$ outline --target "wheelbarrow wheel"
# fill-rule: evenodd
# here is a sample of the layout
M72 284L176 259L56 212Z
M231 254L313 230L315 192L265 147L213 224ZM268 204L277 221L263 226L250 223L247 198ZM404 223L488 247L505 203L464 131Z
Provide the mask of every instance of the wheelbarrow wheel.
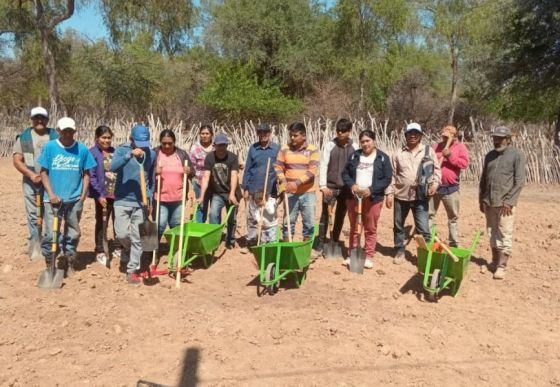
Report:
M275 278L275 263L269 263L266 269L265 276L265 280L268 282L273 281ZM278 281L275 282L269 285L267 285L267 289L270 295L274 294L278 291L279 285Z
M440 274L440 269L435 269L432 273L431 279L430 282L430 288L434 289L438 287ZM428 292L427 295L427 299L432 302L436 302L436 293L434 292Z

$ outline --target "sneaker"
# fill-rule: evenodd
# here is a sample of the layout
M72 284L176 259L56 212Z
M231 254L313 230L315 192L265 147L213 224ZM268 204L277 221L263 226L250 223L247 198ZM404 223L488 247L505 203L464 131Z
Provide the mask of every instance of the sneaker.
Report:
M311 256L311 258L315 260L319 258L320 257L322 257L322 251L317 251L319 250L312 249Z
M397 265L401 265L405 260L405 252L402 250L398 250L393 260L393 264Z
M134 273L127 273L126 276L126 280L129 285L133 285L135 286L140 285L142 281L141 280L139 276Z
M364 263L364 268L368 269L372 269L373 267L373 263L371 259L367 258Z
M120 260L121 258L122 250L120 249L115 249L112 254L113 259L117 259Z
M344 266L348 266L350 263L350 258L346 258L346 260L345 258L342 265Z
M498 267L494 273L493 278L496 279L502 280L505 278L506 274L506 269L503 267Z
M249 247L245 247L241 249L240 252L242 254L249 254L250 252L250 251Z
M104 266L107 266L108 258L105 253L101 252L96 254L96 258L97 262Z

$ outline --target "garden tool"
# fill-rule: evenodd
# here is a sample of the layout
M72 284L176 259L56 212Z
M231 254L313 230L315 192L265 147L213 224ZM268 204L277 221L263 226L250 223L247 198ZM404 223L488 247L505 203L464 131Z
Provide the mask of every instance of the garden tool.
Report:
M161 189L161 174L158 174L156 178L157 180L157 193L156 212L156 216L155 221L157 225L159 225L160 215L160 211ZM156 248L152 253L152 262L151 264L150 271L155 271L157 268L157 259L158 251ZM160 163L158 161L158 167L161 167ZM158 236L158 243L159 241L159 234Z
M257 245L260 245L264 212L268 197L267 193L267 189L269 174L270 162L270 158L267 159L267 164L265 178L263 194L263 201L262 206L260 209L260 217L258 222L257 231Z
M42 200L40 190L35 190L36 208L36 220L37 234L30 241L30 246L29 248L31 261L36 261L42 258L42 252L41 248L42 240L42 222L43 220L41 208L42 204Z
M361 246L362 222L362 198L357 196L358 205L357 205L356 232L358 234L358 238L356 244L353 248L351 252L350 257L349 270L354 273L363 274L363 272L365 261L365 255L363 250Z
M57 268L57 254L59 230L60 222L59 213L63 205L61 201L58 206L59 207L52 206L53 212L52 242L51 245L51 260L46 269L42 272L37 284L38 288L49 289L57 289L61 287L64 279L64 270Z
M146 190L146 184L145 173L143 163L139 163L140 169L140 180L142 199L142 207L144 215L144 221L139 226L139 232L141 240L141 244L143 251L150 252L157 250L159 242L158 233L158 224L149 219L148 202Z
M334 215L333 216L334 209L334 202L332 199L328 206L328 225L330 237L330 241L323 244L323 251L325 259L336 259L342 256L341 246L338 242L334 241L333 235Z
M108 212L106 207L102 207L102 219L103 223L102 230L102 244L104 255L103 259L98 259L98 262L108 268L110 268L110 257L109 246L107 238L108 218Z
M184 174L183 179L182 203L181 214L180 230L179 239L179 244L177 252L174 256L175 261L176 265L176 288L180 288L181 276L182 261L183 244L185 229L185 225L186 195L186 191L188 187L188 183L187 174ZM185 161L185 166L188 166L187 161ZM187 246L185 246L185 251ZM188 238L187 241L188 244Z

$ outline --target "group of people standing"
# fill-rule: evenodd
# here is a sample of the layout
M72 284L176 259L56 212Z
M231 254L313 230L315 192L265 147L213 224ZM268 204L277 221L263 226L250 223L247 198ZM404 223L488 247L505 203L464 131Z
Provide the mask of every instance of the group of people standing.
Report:
M460 173L470 164L467 148L457 137L456 127L446 126L441 133L441 142L431 146L422 144L423 130L418 123L409 123L405 130L405 144L390 157L376 146L375 131L363 130L359 135L357 144L350 138L353 126L349 119L340 119L336 125L336 137L325 143L321 151L307 140L305 124L297 122L288 127L289 143L282 146L272 141L272 128L264 122L257 127L258 141L251 145L243 162L227 148L230 142L224 133L214 134L211 126L205 125L200 128L197 141L186 151L177 146L174 132L167 129L159 133L159 147L151 149L150 132L144 125L135 125L130 132L129 142L116 148L112 147L113 131L105 125L95 129L95 145L89 150L75 139L76 123L66 116L58 121L56 130L47 127L48 113L44 108L38 107L31 110L31 127L24 130L15 142L13 153L14 166L23 176L23 190L30 240L42 237L43 256L48 265L50 259L51 227L54 206L60 207L65 226L60 245L60 256L70 274L74 269L80 232L79 223L86 196L95 199L95 239L97 260L103 263L109 260L103 249L102 216L112 216L115 235L113 258L119 258L129 284L138 284L142 250L138 226L149 216L143 209L142 187L150 199L151 212L159 205L159 234L180 224L185 174L191 180L197 207L193 218L198 222L220 223L223 209L232 211L227 221L226 249L235 248L236 208L244 199L246 206L246 242L241 252L247 253L252 245L275 241L278 225L277 208L284 199L287 210L282 229L282 239L287 240L294 234L298 215L302 218L302 239L308 240L314 237L317 187L322 197L319 229L314 248L315 257L320 256L327 237L327 226L333 204L336 208L330 238L338 245L346 213L350 222L349 251L356 249L360 231L356 225L359 211L363 220L365 268L372 268L376 247L378 223L384 203L394 214L394 264L402 264L405 259L406 232L404 226L408 214L412 212L416 232L428 240L435 215L442 202L447 214L450 246L459 246L459 195ZM486 155L480 186L479 202L490 232L494 278L503 280L511 250L513 227L518 197L525 180L525 158L511 143L511 131L500 126L491 133L495 148ZM42 236L38 235L37 212L45 216ZM161 191L156 193L156 176L161 179ZM39 202L35 199L38 193L43 199Z

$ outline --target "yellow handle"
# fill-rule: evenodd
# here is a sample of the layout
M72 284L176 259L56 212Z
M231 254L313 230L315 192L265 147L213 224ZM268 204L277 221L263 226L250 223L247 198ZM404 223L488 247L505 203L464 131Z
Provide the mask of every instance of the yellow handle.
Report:
M56 253L57 247L58 241L57 243L58 226L59 218L58 220L58 215L54 217L53 224L53 235L51 247L51 253Z

